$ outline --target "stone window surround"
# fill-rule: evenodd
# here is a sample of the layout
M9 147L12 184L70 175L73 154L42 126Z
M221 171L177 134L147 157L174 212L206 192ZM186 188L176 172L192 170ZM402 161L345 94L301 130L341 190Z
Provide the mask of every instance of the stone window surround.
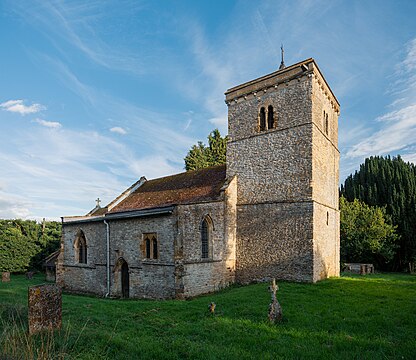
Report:
M215 229L214 227L214 223L210 215L209 214L205 214L202 218L200 222L199 230L200 236L200 244L201 254L200 261L202 262L211 261L213 258L213 238L212 233ZM203 244L202 246L202 241L203 233L202 235L203 227L203 223L206 222L207 226L207 230L208 250L208 255L207 257L203 257L202 251Z
M147 233L142 233L143 251L143 261L150 261L154 262L159 260L160 254L158 236L157 232L151 232ZM147 246L147 240L149 240L150 244L149 243L150 249L149 253L148 255ZM154 254L154 241L156 241L156 248L157 252L158 253Z
M257 132L270 131L268 130L276 129L277 127L277 122L276 109L270 101L266 101L266 102L262 104L258 107L257 126ZM272 128L268 128L268 117L269 107L271 107L273 112L273 126ZM261 129L261 110L263 107L265 114L265 129Z
M84 231L80 228L79 228L76 234L76 236L73 247L74 247L74 252L75 262L79 265L87 265L88 263L88 243L87 238ZM84 247L84 259L80 259L80 246Z

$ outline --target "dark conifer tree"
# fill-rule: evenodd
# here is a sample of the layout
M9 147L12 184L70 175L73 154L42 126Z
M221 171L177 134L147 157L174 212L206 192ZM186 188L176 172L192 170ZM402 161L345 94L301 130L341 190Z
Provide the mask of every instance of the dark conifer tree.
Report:
M391 216L394 225L397 225L397 231L400 236L399 247L396 253L393 270L402 270L407 269L414 270L414 265L416 261L416 165L404 162L400 156L391 158L390 156L385 157L375 156L366 159L364 163L360 165L360 169L346 178L343 186L341 186L340 192L349 202L358 199L369 205L374 206L386 207L387 214Z

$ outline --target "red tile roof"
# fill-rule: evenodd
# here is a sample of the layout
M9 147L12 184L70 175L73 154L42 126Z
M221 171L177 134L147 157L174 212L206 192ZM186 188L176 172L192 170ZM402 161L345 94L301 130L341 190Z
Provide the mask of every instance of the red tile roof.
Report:
M141 186L108 212L110 213L133 210L138 210L173 205L196 203L200 202L218 200L220 197L220 191L225 182L226 176L226 169L225 165L219 165L194 171L190 171L174 175L147 181Z

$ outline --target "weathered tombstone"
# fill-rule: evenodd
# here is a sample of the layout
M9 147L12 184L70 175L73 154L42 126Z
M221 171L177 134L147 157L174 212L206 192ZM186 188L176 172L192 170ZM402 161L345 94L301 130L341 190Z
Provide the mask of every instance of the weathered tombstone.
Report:
M26 278L28 279L32 279L34 274L34 272L32 271L30 271L26 273Z
M10 282L10 272L2 272L2 282Z
M62 320L62 290L60 287L53 284L44 284L46 285L41 285L30 287L28 292L29 318L29 334L33 334L45 330L55 330L61 328Z
M211 302L208 307L209 308L209 312L213 315L214 315L216 306L217 305L213 302Z
M282 321L282 310L280 305L276 297L276 293L278 289L278 287L274 278L273 278L271 286L269 286L269 290L271 293L271 298L272 302L269 305L269 311L268 315L269 321L273 323Z

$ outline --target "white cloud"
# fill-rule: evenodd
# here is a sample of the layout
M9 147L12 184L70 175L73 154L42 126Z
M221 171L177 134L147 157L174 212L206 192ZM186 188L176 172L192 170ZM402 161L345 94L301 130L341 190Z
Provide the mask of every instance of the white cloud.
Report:
M381 127L371 135L352 146L350 150L346 153L347 158L364 157L372 155L378 155L393 154L399 152L405 157L409 159L414 159L415 155L414 150L416 142L416 91L414 91L414 81L416 77L416 38L408 44L406 57L399 65L397 70L394 75L396 79L392 93L400 98L393 100L389 107L394 109L394 110L384 114L375 119L374 124L378 124Z
M34 120L33 121L45 127L50 128L57 129L62 127L62 124L58 122L48 121L41 119L38 118Z
M110 133L111 132L117 133L121 135L126 135L127 133L127 132L124 128L120 127L113 127L110 129Z
M18 99L20 100L11 100L1 103L0 106L3 110L10 112L19 113L19 114L24 115L36 113L46 109L46 107L40 104L36 103L29 105L25 105L23 100Z
M227 125L227 117L225 114L224 116L214 117L209 119L210 124L211 123L217 127L223 128L224 126L226 129Z

